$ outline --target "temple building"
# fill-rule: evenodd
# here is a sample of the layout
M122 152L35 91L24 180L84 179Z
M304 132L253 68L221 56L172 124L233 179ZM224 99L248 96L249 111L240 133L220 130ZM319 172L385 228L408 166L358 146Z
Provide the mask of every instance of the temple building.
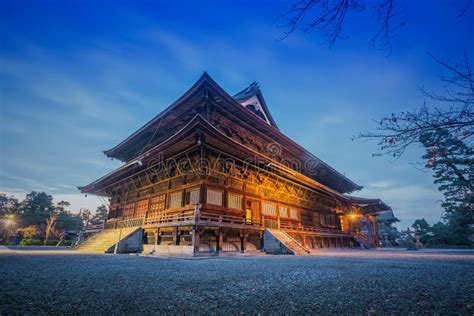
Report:
M182 96L163 111L116 146L104 152L105 156L125 162L122 166L88 185L79 188L82 193L93 194L106 198L110 203L108 218L101 233L85 241L79 249L115 252L179 253L193 255L261 251L272 253L304 254L330 247L376 247L380 245L376 215L391 208L380 200L355 197L349 194L362 188L282 133L271 114L257 83L250 84L247 88L231 97L205 72L198 81Z

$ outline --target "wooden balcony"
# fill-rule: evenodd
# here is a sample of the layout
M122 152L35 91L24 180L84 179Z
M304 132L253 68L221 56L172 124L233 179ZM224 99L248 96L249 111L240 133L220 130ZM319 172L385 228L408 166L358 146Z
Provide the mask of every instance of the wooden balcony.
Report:
M294 223L290 221L280 221L276 218L262 216L259 220L245 218L245 216L239 216L219 213L211 211L199 211L196 207L191 205L164 212L152 217L145 217L120 220L110 221L105 224L105 229L132 227L157 228L166 227L188 226L217 227L237 229L249 229L262 231L266 228L280 229L289 233L311 235L318 237L351 237L351 233L329 228L302 226L300 223Z

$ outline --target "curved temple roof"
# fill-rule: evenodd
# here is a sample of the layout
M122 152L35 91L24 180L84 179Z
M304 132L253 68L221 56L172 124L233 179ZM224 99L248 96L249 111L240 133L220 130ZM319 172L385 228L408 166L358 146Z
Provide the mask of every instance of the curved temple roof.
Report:
M175 132L190 120L185 121L186 115L190 116L197 113L198 102L191 99L201 93L206 99L219 100L215 105L224 107L249 125L258 132L272 139L297 155L301 161L315 160L318 173L305 175L341 193L353 192L362 188L311 153L282 133L277 127L266 105L259 87L257 83L253 83L233 97L223 90L208 74L204 73L194 85L182 96L163 111L119 144L104 152L107 156L124 161L130 161L157 144L149 140L155 138L157 142L162 141L170 131ZM263 114L263 118L243 104L253 98L257 98ZM261 124L265 120L269 124Z

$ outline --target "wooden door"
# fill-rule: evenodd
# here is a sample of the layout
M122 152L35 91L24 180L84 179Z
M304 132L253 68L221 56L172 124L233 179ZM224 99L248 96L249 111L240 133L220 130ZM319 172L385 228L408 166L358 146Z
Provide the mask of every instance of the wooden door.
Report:
M254 222L255 221L259 222L261 219L260 209L260 205L259 201L247 201L250 202L250 208L252 212L252 216Z

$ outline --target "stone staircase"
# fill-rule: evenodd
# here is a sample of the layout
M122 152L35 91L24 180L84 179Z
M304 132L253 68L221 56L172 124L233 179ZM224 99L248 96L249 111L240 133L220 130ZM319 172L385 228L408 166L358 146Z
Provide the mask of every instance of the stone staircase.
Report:
M280 253L287 253L295 255L305 255L311 252L307 249L292 237L283 230L267 228L264 232L271 235L278 242L286 248ZM274 251L270 250L272 241L269 237L264 242L266 247L265 251L270 253Z
M119 240L121 241L125 239L137 231L138 227L126 227L128 228L116 229L108 229L104 230L98 234L91 237L87 239L75 249L79 251L90 252L103 252L101 253L109 252L113 252L115 246Z

